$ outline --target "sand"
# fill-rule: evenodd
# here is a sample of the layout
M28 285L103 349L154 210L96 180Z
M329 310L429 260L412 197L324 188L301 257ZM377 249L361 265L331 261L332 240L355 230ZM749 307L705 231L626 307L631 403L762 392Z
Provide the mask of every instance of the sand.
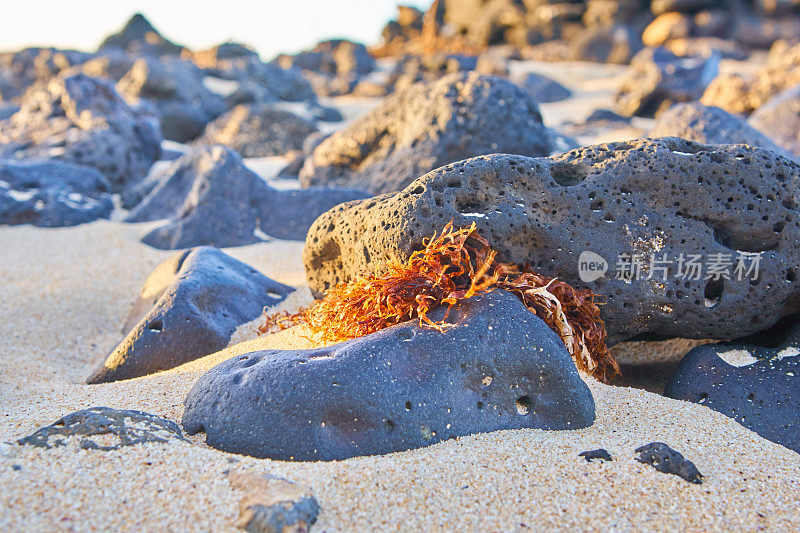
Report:
M256 338L257 321L240 327L229 348L165 373L117 383L88 386L81 382L122 338L121 327L147 274L172 252L158 251L138 242L154 225L101 221L73 228L43 229L28 227L0 227L0 527L2 531L96 530L233 531L242 492L233 488L225 476L226 471L271 473L310 486L322 506L316 531L467 530L684 530L689 531L759 529L783 531L800 529L800 454L770 442L704 406L671 400L639 388L603 385L588 379L597 405L597 421L588 429L558 432L519 430L469 436L406 452L327 463L291 463L234 456L205 446L202 433L183 442L144 445L108 452L79 450L75 441L66 447L44 450L10 444L72 411L94 406L136 409L181 421L184 395L203 372L225 358L256 349L305 347L308 343L294 331ZM291 311L311 301L301 262L302 243L277 240L225 251L275 279L298 289L281 307ZM574 75L572 66L533 66L580 92L571 105L559 103L542 106L547 126L584 118L595 107L610 107L614 84L596 71L582 67L583 78ZM705 476L704 485L694 485L634 461L634 449L652 441L664 441L693 461ZM677 340L664 343L630 343L614 349L627 366L672 365L698 341ZM577 454L601 447L609 450L615 461L588 463ZM250 161L266 177L280 167L279 160ZM348 118L373 104L361 100L350 103ZM657 388L651 376L622 383Z

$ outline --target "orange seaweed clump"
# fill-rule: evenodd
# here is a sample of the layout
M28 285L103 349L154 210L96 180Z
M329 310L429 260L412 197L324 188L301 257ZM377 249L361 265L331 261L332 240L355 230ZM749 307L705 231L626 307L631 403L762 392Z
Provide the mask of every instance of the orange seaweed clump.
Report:
M606 345L606 333L593 292L588 289L575 289L565 282L533 272L529 267L522 268L496 260L497 253L477 231L474 223L469 227L455 230L450 221L440 234L426 241L423 250L415 251L405 263L393 256L383 274L363 274L328 291L324 298L293 315L287 313L268 315L259 332L265 333L301 324L307 326L315 338L323 342L339 342L370 334L417 317L422 325L443 331L450 325L444 321L434 322L428 316L429 311L444 304L452 306L462 300L498 289L504 289L516 295L528 309L542 319L563 341L580 371L605 381L619 372L619 367Z

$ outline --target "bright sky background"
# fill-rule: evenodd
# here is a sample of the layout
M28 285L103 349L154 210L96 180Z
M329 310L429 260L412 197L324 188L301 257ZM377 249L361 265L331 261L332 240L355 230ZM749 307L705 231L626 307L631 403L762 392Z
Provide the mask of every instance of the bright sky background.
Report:
M194 49L206 48L227 40L236 40L254 46L267 61L280 52L295 52L328 38L342 37L370 44L378 43L384 23L395 17L397 4L415 5L424 11L433 0L150 0L128 1L109 0L4 0L0 20L0 50L14 50L30 46L51 46L93 51L106 35L118 31L133 13L141 11L166 38Z

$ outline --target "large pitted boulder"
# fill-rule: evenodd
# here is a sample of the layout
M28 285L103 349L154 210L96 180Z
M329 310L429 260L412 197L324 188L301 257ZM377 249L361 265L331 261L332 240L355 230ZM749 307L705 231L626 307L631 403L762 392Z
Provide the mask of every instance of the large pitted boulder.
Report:
M765 65L753 74L725 73L715 78L702 95L701 102L706 105L714 105L733 113L749 114L783 91L800 85L800 43L786 50L780 49L771 52Z
M763 346L744 341L717 343L696 347L685 356L675 373L667 383L664 394L673 398L698 403L732 418L763 437L800 453L800 426L797 422L797 416L800 411L800 328L795 323L783 340L771 346Z
M161 134L155 117L139 111L128 105L108 82L78 74L52 80L28 92L22 102L20 111L0 124L0 157L19 159L57 159L93 167L100 171L110 182L115 192L124 192L141 181L147 174L152 163L160 157Z
M403 259L452 219L457 228L473 223L499 252L499 259L517 264L530 263L536 270L572 284L587 287L604 297L601 312L612 343L646 333L680 337L728 339L758 331L800 310L800 285L797 281L797 266L800 261L800 208L797 203L800 165L773 152L741 145L707 146L671 137L589 146L545 159L495 154L451 164L424 175L401 192L339 206L319 218L310 229L303 256L310 288L317 295L363 271L382 270L391 254ZM605 276L583 282L578 259L585 250L601 256L592 263L611 269ZM677 262L699 253L700 275ZM728 279L707 278L715 261L717 273L725 273L726 259ZM672 261L666 274L663 263L650 264L651 253L654 259Z
M634 56L630 64L629 74L621 85L616 98L616 108L619 113L626 116L652 116L676 103L694 101L700 98L711 81L717 76L720 57L718 53L708 57L679 57L664 48L645 48Z
M238 246L261 242L269 237L302 240L316 217L339 203L364 198L365 194L357 191L318 189L276 191L257 175L247 168L239 155L227 148L217 145L196 147L160 171L150 176L135 193L143 199L131 212L125 221L136 222L170 219L164 225L155 229L143 238L143 242L160 249L176 249L199 245Z
M200 247L175 254L157 267L146 280L124 327L125 338L88 380L88 383L101 383L133 378L172 368L222 349L226 346L237 327L259 316L264 308L281 302L293 289L268 278L251 267L227 255L216 248Z
M142 98L154 104L161 116L161 128L166 139L182 142L186 142L200 136L208 122L225 112L225 103L223 98L206 87L203 82L204 72L190 62L175 58L156 59L148 57L138 59L131 69L117 84L117 88L121 94L130 99Z
M0 224L31 224L44 227L71 226L93 221L99 218L108 218L113 208L110 183L95 168L60 161L26 162L0 159Z
M362 455L382 454L416 448L464 435L505 429L534 428L552 430L580 429L594 423L594 401L559 337L510 293L498 291L464 301L450 311L445 333L420 325L416 319L369 335L324 348L292 351L261 351L234 357L213 368L195 384L186 399L183 425L190 435L205 430L207 444L224 451L282 460L337 460ZM442 306L429 314L434 321L444 319L447 308Z
M787 153L763 133L750 125L743 119L716 107L706 106L696 102L678 104L659 115L655 126L650 133L650 137L679 137L683 139L706 144L744 144L769 150L786 155Z
M209 124L199 142L203 144L221 144L233 149L243 157L261 157L283 155L290 151L302 149L304 141L308 136L318 131L313 122L287 111L268 104L253 104L239 106L219 117Z
M796 157L800 157L800 84L780 93L758 108L748 119L749 124L762 131L773 140L776 144Z
M422 174L439 166L472 156L489 153L514 153L534 156L550 154L552 147L551 135L544 126L537 105L529 95L510 82L493 76L483 76L472 73L447 75L436 82L412 85L387 97L384 103L345 129L336 132L318 146L301 171L300 178L304 186L342 186L377 193L400 190Z
M136 13L118 33L109 36L100 44L99 51L104 52L112 50L120 50L133 55L150 55L154 56L179 55L186 49L170 41L163 37L142 14Z

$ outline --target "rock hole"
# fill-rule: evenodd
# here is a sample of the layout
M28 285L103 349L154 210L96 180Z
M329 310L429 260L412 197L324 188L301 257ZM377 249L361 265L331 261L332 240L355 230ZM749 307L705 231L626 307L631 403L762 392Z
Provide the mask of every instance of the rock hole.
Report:
M415 335L414 331L409 330L405 329L400 331L399 330L398 336L399 340L405 342L410 341Z
M571 186L579 184L585 179L588 174L588 169L581 165L561 162L556 162L550 168L550 173L555 182L562 186Z
M483 402L479 401L477 403L477 408L478 410L482 410L484 405L483 406Z
M405 408L407 411L411 411L412 407L412 405L410 401L406 401L405 404Z
M519 414L524 416L528 414L532 405L532 399L528 396L520 396L516 401L516 409Z
M159 333L163 331L163 324L161 320L154 320L147 325L148 330Z
M724 279L718 279L716 280L709 280L706 285L704 291L704 295L705 299L704 304L706 308L712 308L718 305L724 292Z
M385 422L385 426L386 432L390 434L394 432L395 426L395 425L392 420L388 419Z

